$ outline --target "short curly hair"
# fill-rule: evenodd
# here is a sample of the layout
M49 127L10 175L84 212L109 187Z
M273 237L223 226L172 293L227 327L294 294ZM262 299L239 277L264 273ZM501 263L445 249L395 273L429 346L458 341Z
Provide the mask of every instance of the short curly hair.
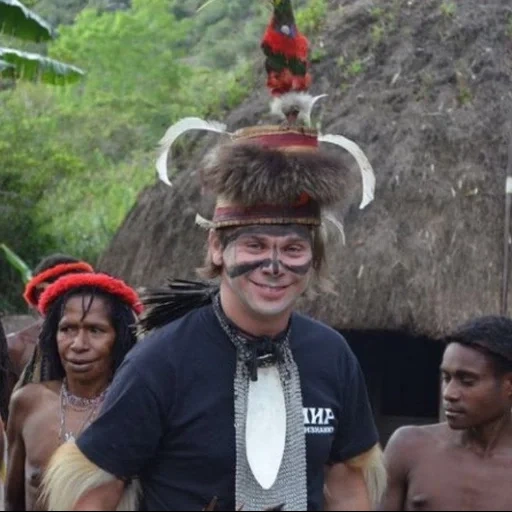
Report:
M459 327L456 331L448 335L444 340L447 345L455 343L474 349L483 354L492 361L495 370L498 375L502 375L506 373L512 372L512 319L502 316L483 316L471 320Z

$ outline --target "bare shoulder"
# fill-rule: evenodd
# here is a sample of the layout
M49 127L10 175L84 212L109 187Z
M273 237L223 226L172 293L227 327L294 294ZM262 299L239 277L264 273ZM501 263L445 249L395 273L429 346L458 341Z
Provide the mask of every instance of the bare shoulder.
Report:
M57 382L49 382L47 383L28 384L19 389L12 395L10 403L10 414L20 417L26 417L37 409L46 405L50 399L54 398L57 394Z
M399 428L391 437L385 451L389 453L404 452L411 454L418 454L424 448L431 447L433 443L441 440L446 437L447 431L446 425L442 424L434 424L436 425L416 426L407 426Z

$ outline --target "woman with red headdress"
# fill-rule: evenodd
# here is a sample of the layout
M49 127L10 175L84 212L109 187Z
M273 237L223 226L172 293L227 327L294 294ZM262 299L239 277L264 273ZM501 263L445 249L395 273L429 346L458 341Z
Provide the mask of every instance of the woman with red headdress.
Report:
M137 340L133 327L141 307L137 293L122 281L105 274L93 273L76 273L62 277L46 288L38 300L39 311L45 317L39 339L40 361L33 360L32 365L41 367L28 370L11 400L11 412L7 427L9 452L6 488L7 509L28 510L41 509L45 505L39 501L40 476L52 455L61 444L72 441L95 420L116 370ZM37 383L30 380L33 375L38 375Z
M57 253L46 257L35 268L32 279L27 283L23 297L30 308L37 311L39 298L48 286L64 275L95 271L91 265L72 256ZM38 319L34 323L20 331L7 336L10 363L9 368L12 374L8 391L10 396L15 383L22 373L25 367L30 361L34 353L40 331L42 320Z

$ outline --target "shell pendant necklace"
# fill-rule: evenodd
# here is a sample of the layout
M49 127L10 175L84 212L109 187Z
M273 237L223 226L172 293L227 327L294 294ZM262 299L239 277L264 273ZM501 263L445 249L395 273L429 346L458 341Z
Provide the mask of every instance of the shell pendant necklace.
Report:
M59 437L62 442L75 442L77 437L93 422L100 407L103 403L108 390L108 386L100 395L91 399L75 396L69 390L66 378L62 383L60 394L60 428ZM68 408L78 412L87 413L83 422L79 430L75 433L67 430L66 425L66 412Z

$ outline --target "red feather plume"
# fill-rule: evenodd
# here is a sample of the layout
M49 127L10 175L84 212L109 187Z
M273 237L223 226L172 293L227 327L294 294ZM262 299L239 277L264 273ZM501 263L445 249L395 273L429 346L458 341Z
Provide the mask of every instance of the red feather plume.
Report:
M267 86L273 96L278 96L291 91L307 91L311 83L311 77L309 73L309 64L308 60L309 46L308 39L300 33L296 25L292 8L291 0L273 0L274 10L272 18L265 32L261 42L261 46L266 56Z

